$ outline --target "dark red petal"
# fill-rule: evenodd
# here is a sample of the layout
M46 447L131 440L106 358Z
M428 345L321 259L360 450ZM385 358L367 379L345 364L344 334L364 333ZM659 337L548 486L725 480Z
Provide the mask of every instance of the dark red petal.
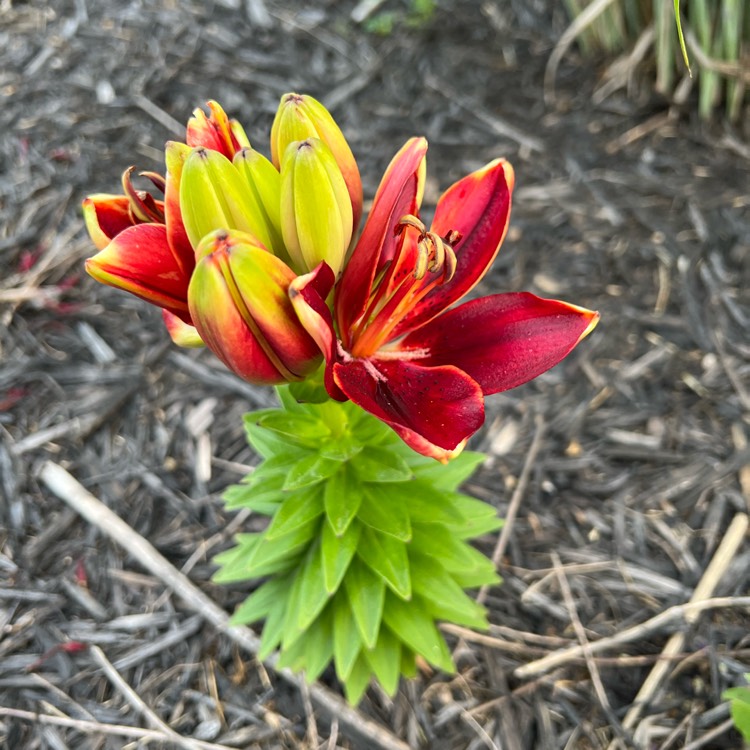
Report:
M481 389L477 383L456 367L425 367L407 361L393 360L366 360L356 359L335 364L333 370L336 382L348 398L393 428L409 446L419 453L445 461L462 448L464 443L484 422L484 407Z
M347 264L336 292L335 310L339 331L346 345L350 325L361 316L367 304L376 272L392 258L399 238L395 234L395 227L402 216L416 213L421 199L425 171L424 162L427 146L426 140L422 138L412 138L404 145L391 162L382 179L360 238Z
M509 293L489 296L468 302L441 315L402 340L400 349L415 354L424 349L425 355L418 360L422 365L435 366L452 364L464 371L480 384L485 395L510 389L531 380L560 362L597 323L598 313L558 301L539 298L529 293Z
M298 277L291 282L289 289L289 296L299 321L320 349L326 362L325 383L327 391L331 397L342 401L347 399L336 384L333 378L332 368L337 359L337 343L330 311L325 301L335 282L335 276L332 270L325 262L321 262L312 272Z
M462 298L485 274L494 260L506 233L510 217L511 195L514 183L514 173L511 165L503 160L498 159L461 179L447 190L439 200L431 230L443 238L451 231L458 231L462 237L454 246L457 259L456 271L452 279L446 283L435 286L411 312L405 316L393 335L403 334L425 323Z
M118 234L107 247L86 261L86 269L89 274L102 283L127 291L151 303L168 310L187 323L192 323L188 310L187 293L189 279L175 261L167 240L166 227L162 224L140 224L126 229Z

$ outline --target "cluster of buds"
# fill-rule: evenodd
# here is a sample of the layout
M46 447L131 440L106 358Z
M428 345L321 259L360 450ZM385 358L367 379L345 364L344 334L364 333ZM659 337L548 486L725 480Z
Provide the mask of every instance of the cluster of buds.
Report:
M215 102L208 102L209 114L197 108L187 125L185 142L167 142L165 153L166 174L142 173L162 195L158 197L133 187L131 166L123 176L123 195L97 194L84 200L84 216L89 233L100 252L86 262L87 271L99 281L130 292L162 308L166 326L175 343L185 346L207 346L238 375L256 384L274 384L304 379L321 364L322 353L296 316L288 294L291 281L325 263L335 277L318 290L325 297L342 268L362 213L362 188L356 161L340 129L324 106L310 96L287 94L282 99L272 127L271 160L252 147L243 127Z
M187 125L186 140L166 145L166 174L142 173L163 196L158 198L132 185L132 167L123 176L124 195L93 195L83 203L87 227L100 252L87 261L87 271L98 280L130 292L160 307L173 341L186 346L206 345L234 372L254 384L275 384L303 380L325 363L325 387L331 399L351 400L392 427L414 450L446 462L484 422L484 396L525 383L561 361L596 324L599 315L584 308L523 293L497 294L458 304L490 268L507 232L514 178L511 165L499 158L454 183L439 199L431 228L418 216L425 186L427 142L422 137L409 139L386 169L360 237L355 238L362 213L362 186L356 162L340 129L321 103L308 96L289 94L283 96L271 130L270 160L252 148L244 129L212 101L209 115L197 109Z

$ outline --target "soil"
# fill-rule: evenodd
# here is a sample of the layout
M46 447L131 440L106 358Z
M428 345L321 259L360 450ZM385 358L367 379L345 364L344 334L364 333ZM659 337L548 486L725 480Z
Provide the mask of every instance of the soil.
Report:
M740 524L750 505L750 149L747 131L698 122L689 81L678 104L654 94L647 65L628 71L610 91L601 89L614 70L571 49L563 56L552 87L544 69L568 20L552 0L439 0L433 13L408 19L417 2L370 3L366 3L253 0L0 2L0 504L0 747L15 749L138 747L535 749L572 748L739 748L722 692L750 673L750 546ZM528 385L488 399L486 424L470 445L489 457L466 489L508 516L512 531L499 548L497 535L480 540L484 552L499 551L503 582L485 598L493 628L486 635L445 629L458 661L456 676L425 670L391 699L373 687L352 716L339 710L340 687L330 672L309 690L257 660L144 566L141 555L74 511L45 480L51 464L63 468L228 613L250 588L213 585L211 557L231 544L231 533L257 521L225 512L219 495L257 460L243 438L241 414L272 401L272 391L241 383L206 352L179 350L169 342L156 309L87 278L82 261L93 252L79 209L86 194L119 191L119 174L130 165L160 171L165 140L182 138L191 110L214 98L239 120L262 151L280 95L288 91L311 93L327 104L351 141L370 198L388 161L408 136L424 134L430 142L427 207L458 177L501 155L513 162L517 178L512 226L497 263L476 292L527 290L600 310L600 326L563 364ZM658 687L637 698L655 664L666 669ZM680 606L697 596L712 601L701 611ZM541 657L563 652L557 664L535 667ZM730 552L708 570L718 548Z

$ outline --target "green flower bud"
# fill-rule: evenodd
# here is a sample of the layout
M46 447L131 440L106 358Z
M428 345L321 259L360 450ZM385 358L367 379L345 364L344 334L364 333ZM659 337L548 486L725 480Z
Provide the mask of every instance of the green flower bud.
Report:
M362 215L363 196L361 179L357 165L351 150L341 130L327 109L318 101L311 96L289 93L282 97L272 126L271 137L271 151L273 164L278 168L290 143L318 137L329 147L340 169L346 183L352 206L352 232L356 231Z
M254 193L231 162L220 152L200 147L192 150L184 161L179 188L179 199L182 218L188 237L193 248L197 248L204 237L216 230L229 230L236 229L251 235L267 248L273 248L272 230L265 212Z
M262 247L252 236L236 231L219 230L204 238L197 250L198 261L188 289L188 302L191 318L200 337L216 356L234 372L247 381L258 384L275 384L300 380L315 370L322 360L319 348L300 323L289 296L289 285L296 276L285 263Z
M322 261L326 262L337 276L342 270L352 233L352 208L344 178L330 149L320 139L310 138L306 140L289 144L283 157L281 172L281 224L283 239L292 261L292 266L299 274L311 271Z
M235 155L233 164L246 182L246 189L251 192L256 203L262 212L271 240L271 244L268 248L277 256L289 264L290 260L283 242L281 231L280 204L281 180L279 172L265 156L251 148L244 148Z

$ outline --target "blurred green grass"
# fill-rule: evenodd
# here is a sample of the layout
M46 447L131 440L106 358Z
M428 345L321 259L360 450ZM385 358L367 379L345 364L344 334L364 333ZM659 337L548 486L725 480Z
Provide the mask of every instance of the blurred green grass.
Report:
M722 111L730 121L737 122L742 114L744 104L750 102L750 8L745 0L674 0L564 0L568 13L573 20L594 2L601 7L594 20L581 31L577 40L584 55L615 55L629 50L642 35L653 31L650 59L656 91L668 96L673 93L678 82L688 71L684 53L689 54L692 72L696 76L699 90L697 105L701 118L710 119ZM680 43L683 30L685 45Z

